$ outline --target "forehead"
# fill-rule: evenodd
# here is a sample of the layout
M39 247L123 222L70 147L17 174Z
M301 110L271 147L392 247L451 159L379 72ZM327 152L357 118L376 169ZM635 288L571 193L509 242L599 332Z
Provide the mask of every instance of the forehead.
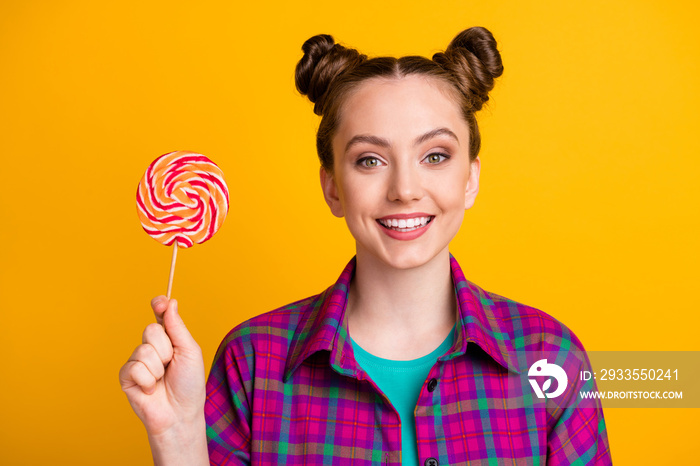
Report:
M358 134L372 134L399 141L405 138L412 138L418 134L423 134L436 128L445 127L458 134L461 144L465 144L468 137L468 127L464 121L453 90L450 85L435 78L418 75L411 75L398 78L371 78L356 87L347 97L341 108L338 129L333 144L349 139Z

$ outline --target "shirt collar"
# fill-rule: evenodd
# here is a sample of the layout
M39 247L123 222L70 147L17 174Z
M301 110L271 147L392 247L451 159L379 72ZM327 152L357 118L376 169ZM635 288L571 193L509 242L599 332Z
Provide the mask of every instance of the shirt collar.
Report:
M338 373L357 377L360 370L355 360L345 321L345 315L349 286L355 271L356 260L354 256L347 265L334 285L310 300L301 316L291 343L286 362L284 381L286 382L299 365L316 352L325 351L330 352L329 363ZM451 272L458 305L460 320L457 325L453 346L438 360L445 361L464 355L470 342L476 344L499 364L512 372L519 373L514 349L508 333L501 328L499 319L494 316L493 309L494 303L487 292L467 280L455 258L450 254Z

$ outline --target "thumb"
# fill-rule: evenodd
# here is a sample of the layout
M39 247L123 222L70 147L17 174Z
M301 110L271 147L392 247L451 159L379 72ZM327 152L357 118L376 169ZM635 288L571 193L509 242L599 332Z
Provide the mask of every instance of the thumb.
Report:
M181 347L185 349L191 349L197 347L197 344L187 329L187 328L178 311L178 304L175 299L171 299L163 316L163 324L166 332L174 348L177 347Z

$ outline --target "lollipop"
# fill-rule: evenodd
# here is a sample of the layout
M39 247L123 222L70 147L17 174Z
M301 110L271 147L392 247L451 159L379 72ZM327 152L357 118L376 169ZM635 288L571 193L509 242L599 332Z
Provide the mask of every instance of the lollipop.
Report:
M187 151L177 151L162 155L152 162L139 183L137 191L137 212L144 230L153 238L163 244L174 247L167 296L170 297L176 257L178 248L189 248L195 243L203 243L212 237L222 225L228 212L229 200L228 189L221 170L216 164L203 155Z

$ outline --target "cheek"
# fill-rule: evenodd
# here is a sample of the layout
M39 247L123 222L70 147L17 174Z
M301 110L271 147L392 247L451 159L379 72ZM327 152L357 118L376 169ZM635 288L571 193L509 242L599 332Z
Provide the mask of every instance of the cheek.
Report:
M342 185L341 194L341 199L346 215L359 215L366 211L368 207L372 205L371 198L372 198L371 191L368 186L364 186L360 183L354 182L351 180L346 182Z
M443 180L439 188L438 198L441 199L445 209L464 209L466 185L466 180L462 177L455 177L451 180Z
M377 198L380 187L375 183L368 183L360 177L347 177L342 183L343 202L348 210L353 211L365 211L370 207L377 204Z

